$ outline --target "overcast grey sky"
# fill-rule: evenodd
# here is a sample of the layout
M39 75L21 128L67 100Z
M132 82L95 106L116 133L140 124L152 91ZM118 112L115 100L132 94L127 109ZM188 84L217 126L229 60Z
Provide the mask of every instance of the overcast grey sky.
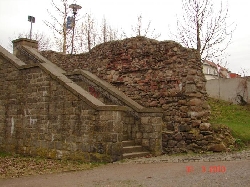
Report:
M78 0L77 4L83 6L79 13L83 14L87 13L91 13L97 21L101 22L104 15L109 23L113 28L122 29L127 33L131 32L131 26L136 24L138 14L142 16L146 24L150 20L157 33L161 33L159 40L174 40L170 37L169 28L174 29L176 22L176 15L180 15L181 11L181 0ZM44 25L43 20L49 20L47 9L51 9L51 0L0 0L0 44L5 48L9 48L9 38L15 39L14 37L23 32L29 32L30 28L30 24L27 20L28 15L34 16L36 18L36 22L33 26L33 32L37 31L49 34L50 30ZM238 73L242 73L242 69L246 71L248 76L250 73L250 26L249 22L250 14L250 0L221 0L224 2L228 2L229 8L229 22L235 22L237 27L234 33L232 43L227 50L227 68L233 72ZM214 0L214 2L219 2L219 0ZM59 2L59 0L54 0L55 2Z

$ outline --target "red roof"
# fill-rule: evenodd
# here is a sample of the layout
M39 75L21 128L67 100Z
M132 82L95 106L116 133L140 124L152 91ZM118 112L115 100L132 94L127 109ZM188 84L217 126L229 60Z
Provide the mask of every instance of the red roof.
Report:
M229 73L229 77L232 78L234 78L241 77L241 76L235 73Z

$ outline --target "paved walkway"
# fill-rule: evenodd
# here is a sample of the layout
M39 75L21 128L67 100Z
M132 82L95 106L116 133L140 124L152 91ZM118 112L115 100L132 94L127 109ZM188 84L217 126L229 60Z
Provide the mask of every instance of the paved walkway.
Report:
M163 156L148 158L141 158L109 164L89 170L78 172L68 172L59 174L45 175L0 180L0 186L3 187L59 187L211 187L250 187L250 151L243 151L238 153L223 153L217 154L197 155Z

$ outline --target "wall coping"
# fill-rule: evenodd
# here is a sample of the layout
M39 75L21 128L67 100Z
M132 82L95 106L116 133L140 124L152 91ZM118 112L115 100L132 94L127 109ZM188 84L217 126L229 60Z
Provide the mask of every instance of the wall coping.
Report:
M28 65L9 52L1 46L0 47L0 54L3 58L7 60L17 68L17 69L22 70L30 68L38 67L40 68L47 73L54 79L55 79L67 89L80 98L89 105L95 109L99 110L126 111L128 110L128 108L123 106L113 105L106 105L102 102L93 96L64 75L66 72L45 58L41 55L39 53L37 50L31 47L25 46L19 46L31 55L36 59L37 59L42 63L38 63L33 65Z
M17 39L12 41L13 45L15 43L20 43L24 42L26 44L30 43L33 44L38 44L38 41L26 38L19 38Z
M18 67L26 65L25 63L9 52L4 48L0 45L0 52L1 56L7 60L13 65L17 68L20 68Z

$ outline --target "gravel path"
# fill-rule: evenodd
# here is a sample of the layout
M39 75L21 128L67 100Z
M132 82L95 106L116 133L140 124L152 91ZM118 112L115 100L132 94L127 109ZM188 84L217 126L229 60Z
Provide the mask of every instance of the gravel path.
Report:
M192 154L184 155L186 154L180 155L175 156L177 155L172 156L166 155L159 156L157 157L144 158L128 159L123 161L126 163L172 163L172 162L175 163L198 162L205 162L224 161L235 161L246 160L250 161L250 149L249 149L238 152L229 152L219 153L199 154Z
M164 155L157 157L132 159L105 165L94 169L77 172L67 172L58 174L42 175L18 178L14 179L4 179L0 180L0 186L3 187L45 187L98 187L211 187L250 187L250 150L240 152L234 153L204 154L205 155L191 155L169 156Z

